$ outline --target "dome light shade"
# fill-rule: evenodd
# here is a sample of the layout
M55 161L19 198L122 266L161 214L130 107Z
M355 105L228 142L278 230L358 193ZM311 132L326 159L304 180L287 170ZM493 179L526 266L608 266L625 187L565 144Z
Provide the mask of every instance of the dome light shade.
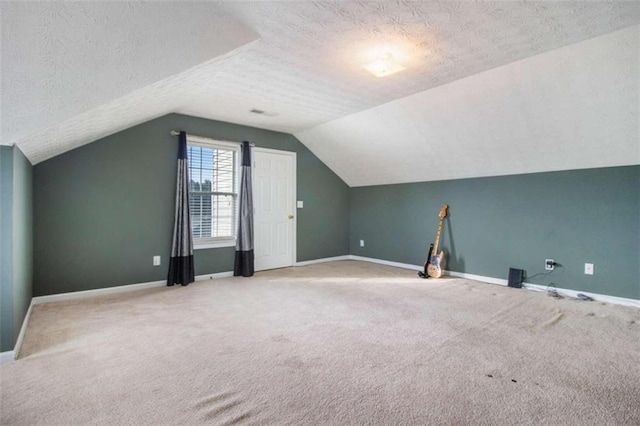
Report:
M377 60L368 64L363 65L363 68L370 72L377 77L385 77L405 69L401 64L393 60L393 58L390 53L386 53Z

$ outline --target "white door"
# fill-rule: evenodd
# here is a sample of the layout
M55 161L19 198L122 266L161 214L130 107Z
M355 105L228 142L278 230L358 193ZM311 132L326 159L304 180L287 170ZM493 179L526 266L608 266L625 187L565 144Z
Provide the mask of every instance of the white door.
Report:
M263 270L293 266L295 259L295 174L296 154L292 152L255 148L254 153L254 239L255 270Z

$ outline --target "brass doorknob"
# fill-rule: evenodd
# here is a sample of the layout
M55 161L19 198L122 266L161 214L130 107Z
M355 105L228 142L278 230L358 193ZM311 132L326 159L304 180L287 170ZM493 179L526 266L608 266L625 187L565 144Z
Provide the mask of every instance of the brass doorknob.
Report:
M294 215L288 215L288 219L293 219L294 217Z

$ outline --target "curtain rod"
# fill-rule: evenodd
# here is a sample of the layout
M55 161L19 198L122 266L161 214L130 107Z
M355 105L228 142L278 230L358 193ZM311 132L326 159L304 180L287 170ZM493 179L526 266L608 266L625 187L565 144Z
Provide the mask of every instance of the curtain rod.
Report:
M216 142L223 142L232 143L240 145L241 143L242 142L232 141L226 141L222 140L214 139L210 137L201 136L188 133L187 132L187 136L192 136L190 137L205 139ZM179 131L171 130L170 133L171 136L179 136L180 132ZM250 143L249 145L253 147L255 147L255 143Z

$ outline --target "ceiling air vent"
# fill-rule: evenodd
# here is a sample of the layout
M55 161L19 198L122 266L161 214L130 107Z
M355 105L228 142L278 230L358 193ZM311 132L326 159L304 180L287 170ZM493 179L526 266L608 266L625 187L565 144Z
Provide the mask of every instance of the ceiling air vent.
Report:
M276 116L277 114L278 113L269 112L262 110L254 108L249 111L254 114L267 116L272 117Z

